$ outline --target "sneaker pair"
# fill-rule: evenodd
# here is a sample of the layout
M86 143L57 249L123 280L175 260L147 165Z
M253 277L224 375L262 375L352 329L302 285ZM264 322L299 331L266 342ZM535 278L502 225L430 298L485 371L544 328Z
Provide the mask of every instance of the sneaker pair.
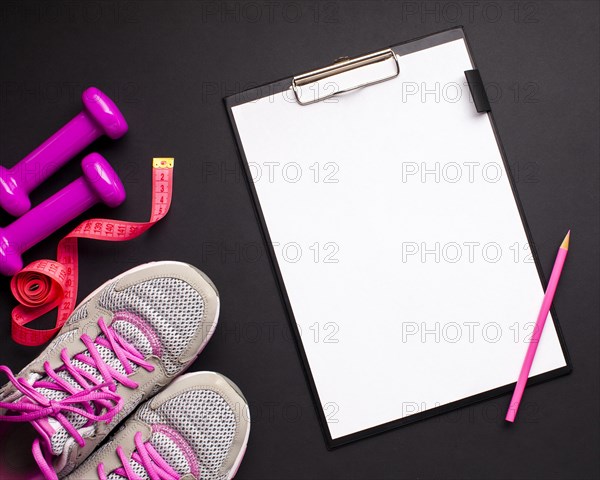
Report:
M216 288L204 274L190 265L177 262L156 262L137 267L104 284L85 299L72 314L58 335L39 356L16 376L4 365L0 369L10 380L0 391L0 422L29 422L37 432L32 448L34 459L45 478L129 480L232 479L244 455L250 428L248 404L241 392L228 378L213 372L190 373L175 379L193 362L212 336L218 320L219 300ZM93 452L118 423L136 410L115 435L91 456Z

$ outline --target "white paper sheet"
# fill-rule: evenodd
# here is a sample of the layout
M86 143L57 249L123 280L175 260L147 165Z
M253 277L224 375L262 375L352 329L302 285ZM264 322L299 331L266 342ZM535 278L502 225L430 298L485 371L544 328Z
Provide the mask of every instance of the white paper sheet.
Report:
M464 71L473 68L462 39L399 57L400 77L309 106L298 106L291 91L233 107L233 113L302 340L333 439L510 384L517 378L544 293L488 116L476 112L464 80ZM533 365L532 376L567 365L553 323L549 318Z

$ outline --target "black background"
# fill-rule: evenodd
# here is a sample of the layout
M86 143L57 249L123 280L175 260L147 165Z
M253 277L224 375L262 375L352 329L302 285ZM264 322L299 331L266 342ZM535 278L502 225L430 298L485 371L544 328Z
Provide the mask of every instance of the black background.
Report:
M113 211L98 206L87 215L146 221L150 211L150 159L159 155L176 157L174 205L167 218L135 242L115 244L80 242L80 298L106 280L142 262L161 259L185 260L203 269L217 284L222 298L221 326L193 368L219 371L238 383L251 403L253 423L248 452L237 477L242 479L413 478L598 478L600 437L599 357L599 4L595 1L530 2L500 1L340 1L308 2L277 0L267 2L115 1L21 2L5 1L0 4L0 163L10 167L80 110L79 92L93 84L113 97L129 121L130 133L120 141L98 141L93 148L106 156L122 176L128 193L127 203ZM361 54L457 25L464 26L489 95L499 131L545 273L549 275L557 246L567 229L572 228L572 246L555 303L575 370L570 375L528 389L516 424L509 426L503 421L507 395L327 452L260 234L223 103L224 96L330 63L336 57ZM0 362L18 371L41 350L17 346L10 338L10 311L14 304L6 277L0 280ZM36 190L33 197L36 204L81 174L76 160ZM25 254L25 263L40 258L55 258L56 243L76 222ZM12 220L0 213L0 226Z

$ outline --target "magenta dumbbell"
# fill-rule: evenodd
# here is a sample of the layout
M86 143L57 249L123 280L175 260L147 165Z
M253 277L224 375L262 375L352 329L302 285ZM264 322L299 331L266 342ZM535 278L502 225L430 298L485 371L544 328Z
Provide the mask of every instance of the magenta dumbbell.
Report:
M111 99L97 88L91 87L84 91L82 97L84 110L36 149L11 169L6 169L0 165L0 206L14 216L20 216L31 208L29 193L77 154L101 136L106 135L112 139L117 139L123 136L128 130L128 126L124 117Z
M122 183L116 173L105 159L97 153L93 153L84 158L82 165L84 175L67 186L48 199L43 202L5 228L0 228L0 274L12 276L23 268L21 254L48 236L59 228L75 218L97 203L102 202L111 207L115 207L121 204L125 199L125 191Z

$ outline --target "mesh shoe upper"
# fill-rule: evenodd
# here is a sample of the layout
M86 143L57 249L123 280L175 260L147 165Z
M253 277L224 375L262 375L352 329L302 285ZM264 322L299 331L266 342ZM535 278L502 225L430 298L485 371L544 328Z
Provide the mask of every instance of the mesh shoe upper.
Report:
M9 384L0 391L0 398L6 414L12 417L18 415L17 408L11 411L11 404L22 402L39 403L38 407L47 407L49 414L34 423L57 471L62 477L73 470L121 419L135 409L140 402L154 394L188 366L208 340L216 324L218 312L218 295L211 282L195 268L178 262L158 262L138 267L118 277L95 292L74 312L57 337L39 357L19 373L18 377L22 378L35 389L28 397ZM105 422L92 421L81 411L70 411L61 405L68 403L73 395L87 390L87 386L102 390L113 391L120 404ZM76 406L81 409L99 414L108 409L107 399L102 403L87 401ZM80 445L70 429L71 425L84 440L85 445Z
M180 367L178 360L183 351L189 344L191 338L197 333L204 311L204 304L202 299L191 285L181 280L173 278L157 278L128 288L122 291L115 291L114 286L107 288L100 298L99 305L111 311L123 311L134 312L145 320L157 334L162 350L162 360L166 371L169 375L177 372Z
M154 411L147 403L136 413L136 417L148 424L155 425L165 425L178 432L192 449L198 453L198 459L201 466L202 480L215 480L220 478L219 470L232 443L236 430L237 422L234 410L220 394L212 390L200 389L186 392L166 402ZM159 447L163 447L159 439L155 439L155 433L150 442L157 442ZM180 454L176 464L181 464L185 457Z
M172 471L175 479L186 476L203 480L223 480L233 478L245 449L249 431L249 412L247 402L233 383L221 375L210 372L198 372L183 376L151 400L142 405L108 444L91 457L72 475L72 480L83 478L97 478L111 480L124 480L130 478L127 468L139 479L150 480L149 468L162 467L166 470L163 478L170 478L167 472ZM144 450L149 449L157 458L151 457L149 462L144 461L138 447L143 445Z

